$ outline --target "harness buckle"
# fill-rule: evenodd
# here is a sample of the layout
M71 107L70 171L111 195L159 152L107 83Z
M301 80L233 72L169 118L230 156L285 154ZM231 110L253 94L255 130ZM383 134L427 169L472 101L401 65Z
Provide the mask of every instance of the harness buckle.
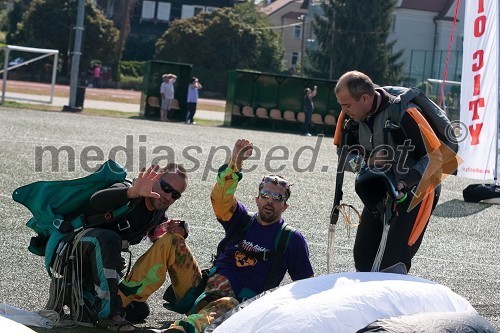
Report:
M130 228L130 224L128 220L126 218L125 220L117 224L118 229L119 231L123 231Z

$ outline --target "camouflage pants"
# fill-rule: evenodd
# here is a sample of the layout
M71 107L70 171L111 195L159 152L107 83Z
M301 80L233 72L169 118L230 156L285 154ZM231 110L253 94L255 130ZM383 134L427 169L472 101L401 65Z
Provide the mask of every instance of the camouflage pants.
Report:
M197 305L195 311L184 319L175 321L170 327L180 328L189 333L200 333L217 318L230 311L239 304L228 280L225 276L219 274L215 274L209 278L204 293L204 297L201 302Z
M197 262L193 256L183 237L177 234L173 234L167 233L156 240L153 244L136 262L130 272L119 285L120 295L124 308L133 301L143 302L147 300L150 295L161 287L165 281L167 271L171 281L173 290L177 298L182 299L191 286L197 286L201 281L201 272Z
M165 234L154 242L152 246L138 259L129 273L119 286L119 292L124 308L133 301L145 302L150 295L161 287L166 279L166 273L168 272L172 285L173 290L177 299L182 299L190 288L198 286L202 279L200 269L183 237L177 234ZM190 333L200 333L217 318L229 311L239 304L227 278L219 274L215 274L208 279L204 292L205 298L197 305L195 310L184 319L175 321L172 326Z

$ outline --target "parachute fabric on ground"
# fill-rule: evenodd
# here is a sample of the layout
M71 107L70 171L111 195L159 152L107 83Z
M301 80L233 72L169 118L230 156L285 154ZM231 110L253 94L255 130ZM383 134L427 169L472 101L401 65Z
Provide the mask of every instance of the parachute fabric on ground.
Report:
M340 273L301 280L281 287L273 292L258 299L223 322L214 332L218 333L301 332L354 332L379 319L422 313L443 312L476 312L468 301L447 287L425 279L411 276L387 273Z
M444 333L454 332L455 333L496 333L497 331L487 320L476 313L470 312L445 312L423 313L407 316L394 317L386 319L377 320L356 333L382 332L391 333L406 333L421 332Z
M21 333L26 332L36 332L23 325L26 325L47 328L51 328L55 323L54 319L58 318L56 313L53 314L48 311L43 311L39 313L17 308L6 303L0 303L0 332L17 332Z
M2 332L15 333L35 333L37 332L33 330L28 327L0 315L0 331Z

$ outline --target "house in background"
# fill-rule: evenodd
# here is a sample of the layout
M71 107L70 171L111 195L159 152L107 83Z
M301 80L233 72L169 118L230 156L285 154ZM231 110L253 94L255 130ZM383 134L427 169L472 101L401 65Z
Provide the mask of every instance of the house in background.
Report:
M455 7L457 0L397 0L392 30L388 37L388 41L398 40L394 47L394 52L404 50L402 60L405 64L403 75L405 79L401 84L414 85L429 78L441 78L443 72L452 29ZM314 15L321 15L322 11L319 0L276 0L262 9L267 16L270 23L276 28L276 32L280 35L285 52L284 62L287 68L295 68L303 62L307 63L307 50L315 48L315 38L312 33L311 22ZM460 81L462 52L464 11L464 1L461 1L459 11L458 19L450 55L447 80Z
M275 29L275 31L280 37L282 45L285 51L283 62L284 66L293 74L299 74L296 69L301 69L303 64L302 61L305 48L305 43L307 20L307 7L303 7L303 0L277 0L265 6L260 10L267 16L270 23Z
M404 50L403 57L405 64L405 85L415 85L430 78L438 79L442 78L454 22L454 17L457 0L398 0L396 7L393 28L388 38L389 42L396 39L395 50ZM461 77L465 9L465 1L461 1L458 13L454 36L450 49L450 55L447 73L447 80L460 81Z
M94 0L94 3L102 10L106 17L111 18L120 30L125 18L130 17L130 33L146 40L157 40L167 30L171 22L176 19L182 19L192 17L201 12L212 12L215 8L228 7L233 7L239 0L136 0ZM128 12L124 9L131 8Z

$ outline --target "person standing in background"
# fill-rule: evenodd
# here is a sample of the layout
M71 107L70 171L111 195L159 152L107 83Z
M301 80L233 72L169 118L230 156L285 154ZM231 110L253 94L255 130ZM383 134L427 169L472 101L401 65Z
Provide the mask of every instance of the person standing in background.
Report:
M202 86L199 82L198 78L194 77L192 77L190 81L190 83L188 87L187 102L187 107L186 124L191 124L195 125L194 119L194 115L196 111L198 98L198 90L202 88Z
M306 88L304 92L304 108L305 118L303 126L303 135L307 136L311 136L311 134L309 133L312 114L313 113L314 105L312 99L312 98L316 96L317 92L317 86L314 86L314 90L313 88L312 92L310 88Z
M168 113L171 107L172 100L174 99L174 84L176 80L177 76L173 74L165 74L162 76L163 82L160 88L160 92L162 99L160 111L161 113L161 121L168 122Z
M96 88L101 88L101 63L100 65L99 63L95 65L93 69L93 87Z

